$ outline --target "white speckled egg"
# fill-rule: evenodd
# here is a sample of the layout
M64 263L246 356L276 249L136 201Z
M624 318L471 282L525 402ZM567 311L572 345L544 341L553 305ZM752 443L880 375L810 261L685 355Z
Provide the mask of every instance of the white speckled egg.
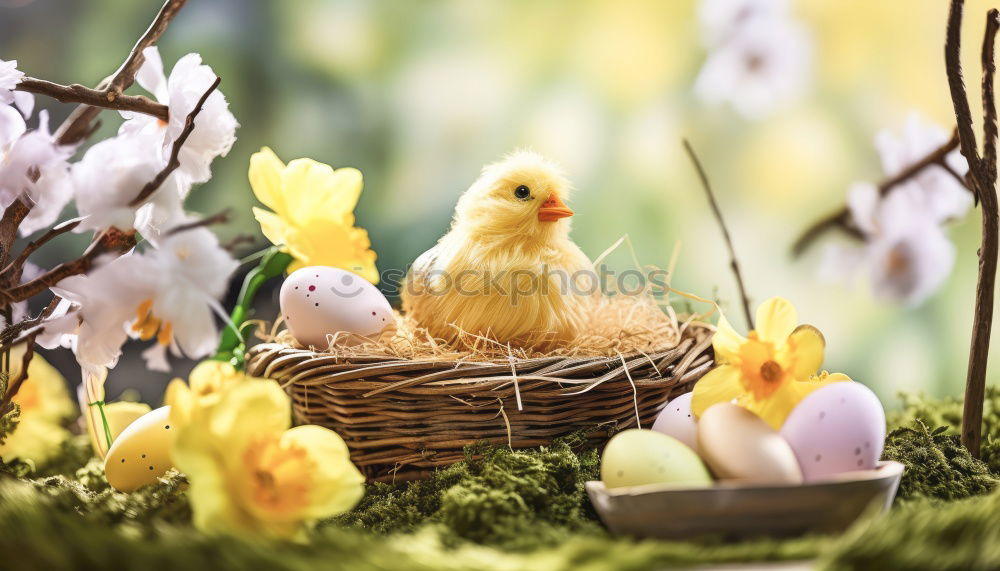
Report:
M882 453L886 431L886 422L884 410L877 396L866 386L857 382L844 381L832 384L816 390L804 398L790 413L780 431L795 453L806 481L815 481L842 472L874 469Z
M651 429L675 438L691 448L695 452L700 454L697 439L697 420L691 408L691 402L693 394L689 392L670 401L658 415Z
M388 328L396 325L390 304L383 294L372 284L354 273L337 268L322 266L312 266L297 270L288 276L280 288L279 303L285 324L294 338L303 345L324 349L328 347L328 335L338 335L338 343L355 344L362 341L362 337L375 337Z
M674 484L680 486L707 486L711 484L711 477L701 460L691 449L672 437L651 430L631 429L617 434L608 442L603 453L601 465L601 478L605 485L610 488L655 484Z
M747 409L728 402L714 404L703 412L698 422L698 440L702 457L715 475L719 478L759 484L797 484L802 482L802 475L794 453L788 443L762 419Z
M110 485L115 489L122 492L129 492L155 481L173 467L171 451L177 429L170 424L170 406L164 406L148 413L129 424L113 442L104 463L106 477Z

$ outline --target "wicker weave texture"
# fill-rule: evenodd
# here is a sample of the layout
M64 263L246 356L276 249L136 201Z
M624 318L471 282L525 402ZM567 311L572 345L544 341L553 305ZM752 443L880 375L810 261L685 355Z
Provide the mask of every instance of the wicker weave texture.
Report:
M539 446L579 429L605 426L593 434L597 438L636 425L637 416L643 427L648 427L667 400L685 392L712 366L711 329L691 323L678 345L658 351L609 357L545 357L498 362L401 359L385 355L348 356L298 349L271 342L254 346L248 354L248 373L277 380L291 394L296 423L321 425L336 431L348 443L352 459L370 480L404 480L422 477L434 468L462 460L465 445L483 441L508 444L514 448Z

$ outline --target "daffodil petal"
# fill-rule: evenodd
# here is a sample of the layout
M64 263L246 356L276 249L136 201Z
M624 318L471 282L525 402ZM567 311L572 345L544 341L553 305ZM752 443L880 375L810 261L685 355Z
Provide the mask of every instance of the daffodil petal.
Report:
M755 321L755 330L762 341L774 343L777 347L782 345L788 337L795 329L798 323L797 311L789 300L779 297L773 297L761 304L757 309Z
M171 381L168 385L164 394L164 404L170 406L170 420L178 427L184 426L189 421L194 398L189 387L183 380L178 378Z
M283 195L282 176L285 166L269 147L263 147L260 151L251 155L248 175L252 190L259 201L282 217L287 213L286 199Z
M757 400L748 394L740 399L740 405L755 413L776 430L780 428L789 414L806 395L814 389L807 386L813 384L806 382L788 381L783 384L765 399Z
M329 221L338 221L347 226L354 225L353 212L363 187L362 175L357 169L347 168L335 170L328 165L304 158L291 161L282 174L282 183L286 189L292 190L287 195L289 211L287 219L294 225L303 225L308 219L316 217L319 212Z
M740 378L740 368L730 365L720 365L702 377L694 386L691 406L694 413L698 418L709 407L720 402L729 402L741 395L744 391Z
M290 229L284 219L271 212L253 206L252 210L255 217L259 223L264 236L275 245L284 245L287 241L287 235Z
M718 363L732 363L736 361L739 353L740 346L746 342L746 338L742 336L734 329L726 318L724 314L720 314L715 334L713 336L713 346L715 353L715 357Z
M820 332L814 327L807 325L798 326L788 337L787 342L779 350L777 357L780 364L798 381L806 380L817 372L822 365L824 357L825 340Z
M316 486L311 490L309 505L301 515L306 518L315 519L330 517L347 511L354 507L364 494L364 477L350 460L349 451L346 444L338 434L325 428L313 425L305 425L293 428L285 432L281 438L281 446L296 446L309 451L310 457L314 464L315 477L312 478Z

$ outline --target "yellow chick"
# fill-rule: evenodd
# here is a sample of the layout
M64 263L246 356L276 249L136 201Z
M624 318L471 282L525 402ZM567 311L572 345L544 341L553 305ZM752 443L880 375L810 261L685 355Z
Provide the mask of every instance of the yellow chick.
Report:
M450 230L434 247L420 256L411 268L402 292L403 309L435 337L453 342L463 331L524 347L543 347L574 339L581 327L596 284L591 261L569 237L569 219L574 213L564 204L570 187L556 166L534 152L517 151L500 162L486 166L478 180L459 198Z

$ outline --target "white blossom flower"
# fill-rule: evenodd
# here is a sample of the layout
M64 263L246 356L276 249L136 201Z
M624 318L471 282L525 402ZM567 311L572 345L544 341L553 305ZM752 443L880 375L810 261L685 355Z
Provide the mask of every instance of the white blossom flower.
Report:
M88 370L115 366L122 347L129 337L155 341L154 345L143 353L149 367L158 370L169 370L166 359L167 348L175 355L200 358L211 353L218 339L213 313L224 315L218 299L224 294L231 275L238 265L208 229L197 228L162 237L155 248L142 253L129 253L102 265L88 274L64 279L51 289L65 302L46 323L44 333L38 342L46 347L67 346L72 348L80 365Z
M875 145L881 159L884 175L891 176L898 174L947 142L949 135L945 129L924 119L914 112L907 119L902 134L898 136L889 131L882 131L875 137ZM932 164L910 179L920 189L920 198L927 213L940 222L962 218L973 205L973 194L953 175L940 166ZM968 171L968 163L957 149L946 157L946 163L957 176L964 177Z
M157 100L169 108L169 122L164 122L151 116L122 113L128 118L120 132L148 131L156 134L161 142L164 159L168 158L173 144L182 131L187 116L217 77L211 67L202 64L200 54L187 54L176 63L168 79L164 74L162 61L156 46L143 50L145 61L136 76L137 83L154 95ZM180 166L178 170L190 183L203 183L211 177L210 164L218 156L226 156L235 141L235 131L238 125L223 94L217 89L209 96L195 121L195 127L181 149L179 156Z
M9 104L14 101L14 90L24 77L24 73L16 69L17 61L15 60L8 61L0 60L0 103Z
M954 266L955 248L938 221L926 208L922 189L916 183L904 183L882 198L874 184L859 183L852 186L848 195L849 210L864 239L862 244L850 246L834 244L827 246L820 275L829 279L850 279L860 272L867 275L874 297L914 306L923 302L943 284Z
M19 196L23 194L33 203L33 207L18 229L22 235L27 235L41 228L50 226L57 218L73 195L67 160L73 148L59 145L49 131L47 113L43 111L39 116L39 125L37 129L24 133L0 153L0 207L7 207Z
M61 345L72 349L81 367L87 370L114 367L121 354L121 347L128 338L128 323L135 318L136 308L145 292L145 281L149 277L142 275L140 256L134 253L128 253L102 264L88 274L68 277L60 281L51 291L63 299L51 318L46 321L43 334L37 339L40 345L49 348Z
M218 300L225 292L231 275L239 265L220 245L214 234L205 228L196 228L165 236L153 251L144 255L142 271L149 281L148 295L136 309L136 318L130 329L142 339L150 339L155 335L158 343L143 353L149 367L156 370L170 370L165 358L167 347L175 355L183 354L191 358L200 358L211 354L218 341L218 334L213 317L213 311L224 318L225 313Z
M694 91L699 100L711 105L729 103L743 116L753 119L758 119L801 97L807 88L812 60L812 43L806 28L799 22L788 17L765 14L752 14L741 19L731 31L713 47L695 82Z
M712 47L724 42L728 37L738 32L741 25L752 18L763 17L781 18L789 16L789 0L702 0L698 8L702 37L707 46Z
M130 205L146 184L150 182L165 165L165 161L157 151L157 143L147 132L126 132L93 145L79 162L71 168L78 212L84 219L76 230L80 232L115 227L125 230L137 228L146 236L156 233L160 226L179 219L183 211L181 203L181 181L176 174L171 175L141 208L137 218L137 208Z

